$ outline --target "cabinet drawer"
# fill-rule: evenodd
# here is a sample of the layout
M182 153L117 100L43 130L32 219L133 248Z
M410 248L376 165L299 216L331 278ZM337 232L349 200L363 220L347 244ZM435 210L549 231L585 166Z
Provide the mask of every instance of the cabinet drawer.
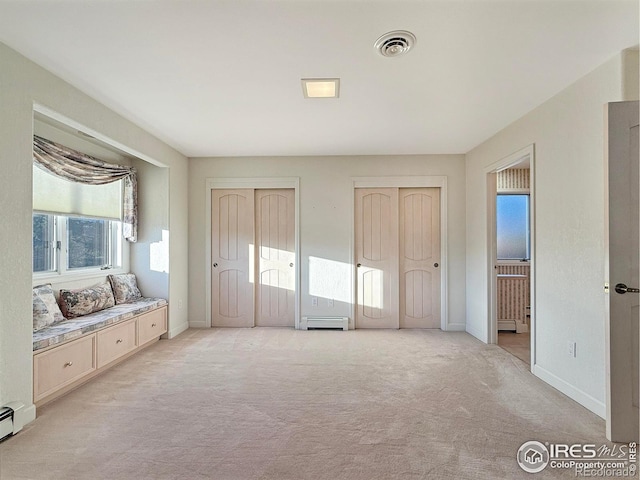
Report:
M152 340L156 339L167 331L167 308L165 307L144 314L138 317L138 345L142 345Z
M124 323L114 326L102 331L97 332L97 367L101 368L106 365L136 348L136 320L132 319Z
M95 335L90 335L40 354L34 355L34 402L39 400L59 389L81 378L96 369L95 358Z

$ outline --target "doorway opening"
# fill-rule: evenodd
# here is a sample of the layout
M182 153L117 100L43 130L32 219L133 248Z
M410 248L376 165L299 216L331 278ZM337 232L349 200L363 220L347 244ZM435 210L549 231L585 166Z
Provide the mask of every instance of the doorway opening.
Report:
M489 317L489 343L495 343L530 366L534 364L535 327L534 290L534 204L533 146L530 146L492 165L487 171L488 213L488 225Z

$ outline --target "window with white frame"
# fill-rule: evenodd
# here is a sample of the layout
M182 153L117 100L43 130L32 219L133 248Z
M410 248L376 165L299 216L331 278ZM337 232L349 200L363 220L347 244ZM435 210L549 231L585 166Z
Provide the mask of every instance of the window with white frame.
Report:
M107 269L119 267L121 263L121 224L117 221L79 217L73 217L40 213L33 213L33 273L53 273L64 274L68 272L77 272L88 271L92 269Z
M530 196L527 194L498 194L496 206L497 234L497 256L498 260L517 260L526 261L530 259L530 207L529 202Z

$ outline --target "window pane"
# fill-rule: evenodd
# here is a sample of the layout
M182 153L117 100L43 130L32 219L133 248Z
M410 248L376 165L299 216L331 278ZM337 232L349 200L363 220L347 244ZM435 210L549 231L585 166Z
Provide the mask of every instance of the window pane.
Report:
M55 239L54 234L55 230L54 225L54 217L50 215L40 214L33 214L33 229L32 233L33 241L33 272L45 272L55 270Z
M497 253L498 259L529 259L529 195L497 195Z
M72 269L103 266L109 263L109 222L105 220L100 220L80 218L67 218L67 268Z

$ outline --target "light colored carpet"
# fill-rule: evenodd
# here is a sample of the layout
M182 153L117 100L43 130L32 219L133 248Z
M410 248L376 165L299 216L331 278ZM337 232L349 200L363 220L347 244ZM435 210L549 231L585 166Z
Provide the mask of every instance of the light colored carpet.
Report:
M39 417L19 434L0 445L0 479L28 479L136 479L294 480L495 479L573 477L572 472L547 470L533 476L520 470L514 457L520 445L527 440L604 443L604 421L531 375L526 365L497 346L486 346L467 334L436 331L298 331L287 329L238 329L190 330L170 341L162 341L64 397L38 410Z

